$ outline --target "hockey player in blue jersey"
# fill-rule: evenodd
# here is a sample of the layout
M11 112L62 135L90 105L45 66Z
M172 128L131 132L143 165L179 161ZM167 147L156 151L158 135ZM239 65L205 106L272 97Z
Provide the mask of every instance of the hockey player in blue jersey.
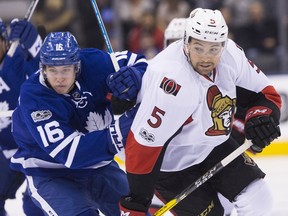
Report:
M15 193L25 180L25 176L23 173L14 171L9 168L9 163L10 159L17 149L17 145L15 142L11 133L11 116L1 115L16 108L21 85L31 73L39 68L39 52L42 41L38 33L33 25L27 21L15 19L10 23L10 34L8 35L7 27L4 21L0 18L0 171L0 177L1 181L0 188L0 216L7 215L4 208L6 199L15 199ZM43 214L41 210L32 202L26 192L23 197L23 205L25 214L38 216ZM9 41L13 40L19 40L20 44L12 57L7 56L7 52L9 48Z
M135 113L135 109L128 111L115 121L113 115L110 101L105 97L109 91L115 96L123 99L134 100L141 85L141 80L147 66L147 62L144 56L135 54L128 51L120 52L115 54L121 69L115 73L112 62L108 53L94 48L80 49L74 36L68 32L52 32L46 37L40 51L40 71L32 76L23 84L20 94L19 104L13 115L13 134L19 148L11 160L11 168L23 172L27 176L30 192L34 202L49 215L69 216L74 215L99 215L98 208L103 214L113 216L120 215L118 204L119 198L128 193L128 185L125 172L121 170L114 159L114 155L124 147L125 140Z

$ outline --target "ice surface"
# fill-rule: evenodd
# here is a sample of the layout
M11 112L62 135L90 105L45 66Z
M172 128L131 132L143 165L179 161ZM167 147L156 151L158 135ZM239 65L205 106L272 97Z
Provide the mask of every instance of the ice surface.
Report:
M265 178L268 183L273 191L274 198L275 204L274 202L273 216L288 216L288 185L287 187L288 179L288 156L266 156L264 157L254 157L254 159L263 171L267 174ZM17 190L16 199L12 200L8 200L5 207L10 216L25 216L21 207L22 203L21 197L25 187L24 183L18 191ZM235 213L233 213L233 216L238 215ZM167 213L167 216L172 214Z

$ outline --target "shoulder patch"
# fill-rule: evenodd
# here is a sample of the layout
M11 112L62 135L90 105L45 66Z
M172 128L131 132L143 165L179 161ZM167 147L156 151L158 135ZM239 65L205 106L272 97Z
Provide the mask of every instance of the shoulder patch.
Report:
M31 116L34 122L37 122L47 120L52 116L52 114L50 110L42 110L38 111L35 111L31 113Z
M160 87L161 88L163 89L165 93L174 95L175 96L177 95L181 87L181 85L177 84L176 81L173 80L166 77L164 77L161 82Z

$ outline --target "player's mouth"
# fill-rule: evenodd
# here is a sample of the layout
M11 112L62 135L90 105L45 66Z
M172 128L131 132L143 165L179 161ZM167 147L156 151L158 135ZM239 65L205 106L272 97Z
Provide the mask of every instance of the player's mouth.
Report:
M210 64L204 64L206 63L202 64L199 64L200 67L204 69L208 69L213 66L211 65L213 64L208 63Z

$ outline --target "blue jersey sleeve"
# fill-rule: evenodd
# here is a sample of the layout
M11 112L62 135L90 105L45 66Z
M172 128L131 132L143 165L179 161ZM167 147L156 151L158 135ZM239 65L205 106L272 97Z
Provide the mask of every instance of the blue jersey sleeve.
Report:
M115 55L120 67L120 68L124 66L132 66L134 67L143 74L145 73L147 66L147 61L144 55L140 54L136 54L129 51L124 51L120 52L116 52Z
M95 49L90 49L82 49L81 52L81 63L82 61L81 67L84 66L83 70L85 70L86 75L93 79L94 76L95 78L95 73L100 74L106 79L108 75L115 72L112 61L109 54L106 52L101 50ZM123 51L121 52L115 52L115 55L120 68L126 66L132 66L134 67L143 74L146 70L148 64L146 59L144 55L140 54L136 54L129 51ZM87 68L93 68L92 73L93 74L87 73L86 72Z
M6 111L10 110L14 110L16 108L19 95L20 91L20 87L25 80L33 73L36 72L39 67L39 54L36 58L32 58L26 61L21 54L19 49L16 49L16 51L12 57L6 55L0 68L0 110ZM14 140L11 133L11 123L12 121L10 117L3 117L0 121L0 145L3 150L7 150L16 149L17 145Z

